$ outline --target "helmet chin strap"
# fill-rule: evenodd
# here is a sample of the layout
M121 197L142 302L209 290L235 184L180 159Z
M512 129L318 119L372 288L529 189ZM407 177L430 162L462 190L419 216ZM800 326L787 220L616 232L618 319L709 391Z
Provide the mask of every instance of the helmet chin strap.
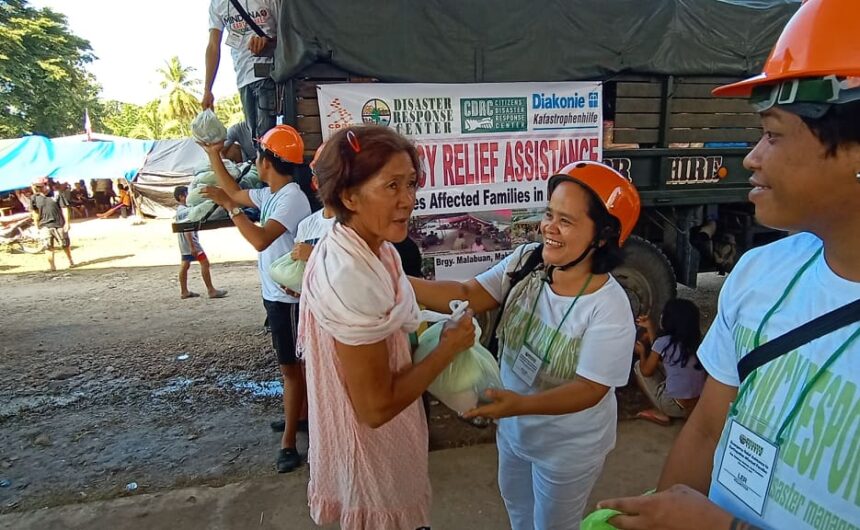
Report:
M544 281L551 285L553 281L552 275L555 270L563 271L575 266L584 260L592 250L599 248L599 244L597 240L594 240L583 252L578 258L562 266L548 265L545 270L544 277Z

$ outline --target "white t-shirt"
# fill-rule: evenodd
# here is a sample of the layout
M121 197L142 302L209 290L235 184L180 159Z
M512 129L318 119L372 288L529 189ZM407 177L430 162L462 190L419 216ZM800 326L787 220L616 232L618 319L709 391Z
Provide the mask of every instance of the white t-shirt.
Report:
M579 298L554 340L555 332L575 297L556 295L547 283L540 295L528 336L524 337L535 298L540 292L542 274L535 273L518 283L508 301L500 326L501 374L504 387L520 394L533 394L571 382L577 375L610 387L624 386L628 381L635 338L635 327L628 298L620 284L612 277L597 291ZM610 388L602 400L591 408L575 413L552 416L521 416L501 419L498 431L518 454L552 469L563 470L573 461L600 461L615 445L617 410L614 388ZM521 267L528 250L535 248L535 243L520 247L488 271L478 276L477 280L495 300L501 302L510 285L508 273ZM549 364L545 365L534 386L527 385L512 369L526 338L538 355L549 355Z
M335 216L327 219L323 215L324 209L320 209L304 219L299 223L296 235L295 241L316 245L319 240L330 231L336 220Z
M191 234L191 238L193 242L194 248L190 245L187 237L186 232L177 233L177 237L181 255L194 255L197 250L203 251L199 241L199 235L197 231L193 231ZM185 205L180 204L177 207L175 218L177 222L185 221L191 209Z
M269 270L272 263L282 256L291 252L294 245L294 238L300 222L311 213L308 199L296 183L291 182L273 194L269 187L248 190L250 198L261 212L261 225L265 225L268 220L273 220L285 227L287 230L258 255L258 270L261 281L262 295L264 300L288 303L298 303L298 299L287 295L271 277Z
M793 422L786 430L762 518L746 507L716 479L725 448L729 420L715 453L710 495L714 502L742 519L764 528L782 529L831 528L857 528L860 523L860 356L860 339L856 339L827 370L808 395ZM699 358L709 374L726 385L739 386L737 362L753 349L754 336L764 316L776 302L799 269L823 246L815 235L801 233L746 253L726 281L720 294L718 313L699 350ZM853 324L818 339L759 368L754 383L738 405L738 421L758 434L772 441L809 378L859 327ZM860 297L860 283L846 280L836 275L821 256L807 270L762 331L761 344Z
M254 71L254 63L273 63L273 57L259 57L252 54L248 48L251 37L258 36L256 32L247 24L229 0L211 0L209 12L209 28L218 30L223 32L222 39L228 39L231 31L241 36L238 46L230 48L237 77L237 87L241 88L253 82L263 79L255 76ZM271 0L240 0L242 6L255 22L269 37L277 38L278 11L279 2Z

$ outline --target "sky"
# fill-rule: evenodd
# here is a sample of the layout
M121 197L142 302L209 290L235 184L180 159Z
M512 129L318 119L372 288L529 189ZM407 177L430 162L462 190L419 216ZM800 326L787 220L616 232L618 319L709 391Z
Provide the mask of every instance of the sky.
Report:
M159 97L161 90L158 84L160 77L156 72L171 56L177 55L183 65L194 67L196 76L202 81L205 74L204 54L208 38L208 12L209 0L148 0L143 2L124 0L29 0L31 5L39 8L48 7L67 16L68 26L73 33L89 41L97 58L89 67L102 87L101 98L141 104ZM216 100L229 96L237 91L230 50L222 43L221 63L213 90Z

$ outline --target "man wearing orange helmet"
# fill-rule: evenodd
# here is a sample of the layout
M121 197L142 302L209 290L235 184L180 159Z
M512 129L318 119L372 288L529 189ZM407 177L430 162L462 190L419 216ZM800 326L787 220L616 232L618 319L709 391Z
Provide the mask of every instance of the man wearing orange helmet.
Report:
M808 0L799 8L782 33L759 76L714 90L715 95L747 96L762 118L763 137L744 161L752 173L750 197L760 223L795 234L746 254L737 264L720 293L718 315L697 353L710 376L697 406L675 443L659 482L660 494L608 501L599 505L624 512L609 521L618 528L779 528L855 528L860 518L860 390L860 305L860 50L860 34L856 29L860 6L856 0Z
M465 283L411 280L419 302L436 311L447 311L450 300L467 300L475 313L502 307L498 332L503 388L489 391L484 405L464 415L468 418L481 417L499 419L497 438L499 457L499 485L513 530L578 529L584 507L616 438L617 405L613 388L627 384L636 329L626 292L609 272L622 262L620 246L634 229L640 210L639 196L632 184L612 168L596 162L575 162L548 180L549 203L540 227L544 244L525 244L488 271Z
M263 300L272 334L272 340L284 382L285 427L277 462L278 472L288 472L298 467L301 461L296 449L296 436L301 408L306 396L304 377L295 353L295 338L298 322L298 299L287 293L271 279L269 272L271 262L292 251L299 222L311 213L308 199L292 179L296 166L303 162L304 145L301 137L295 129L284 124L272 128L258 140L258 155L256 163L260 178L268 187L260 189L242 190L225 169L220 153L224 142L204 146L218 181L218 187L205 187L201 194L225 208L241 234L259 252L258 264ZM260 226L256 225L243 214L242 207L255 207L261 211Z

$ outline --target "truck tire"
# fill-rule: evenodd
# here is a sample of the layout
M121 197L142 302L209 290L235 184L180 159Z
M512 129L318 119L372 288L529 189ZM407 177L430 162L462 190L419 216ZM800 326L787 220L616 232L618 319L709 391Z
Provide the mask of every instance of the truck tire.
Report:
M660 249L648 241L638 236L631 236L624 245L625 257L624 263L613 271L613 275L626 290L634 315L641 315L647 311L654 322L658 324L661 311L667 301L675 297L677 293L677 285L674 272L670 262Z

